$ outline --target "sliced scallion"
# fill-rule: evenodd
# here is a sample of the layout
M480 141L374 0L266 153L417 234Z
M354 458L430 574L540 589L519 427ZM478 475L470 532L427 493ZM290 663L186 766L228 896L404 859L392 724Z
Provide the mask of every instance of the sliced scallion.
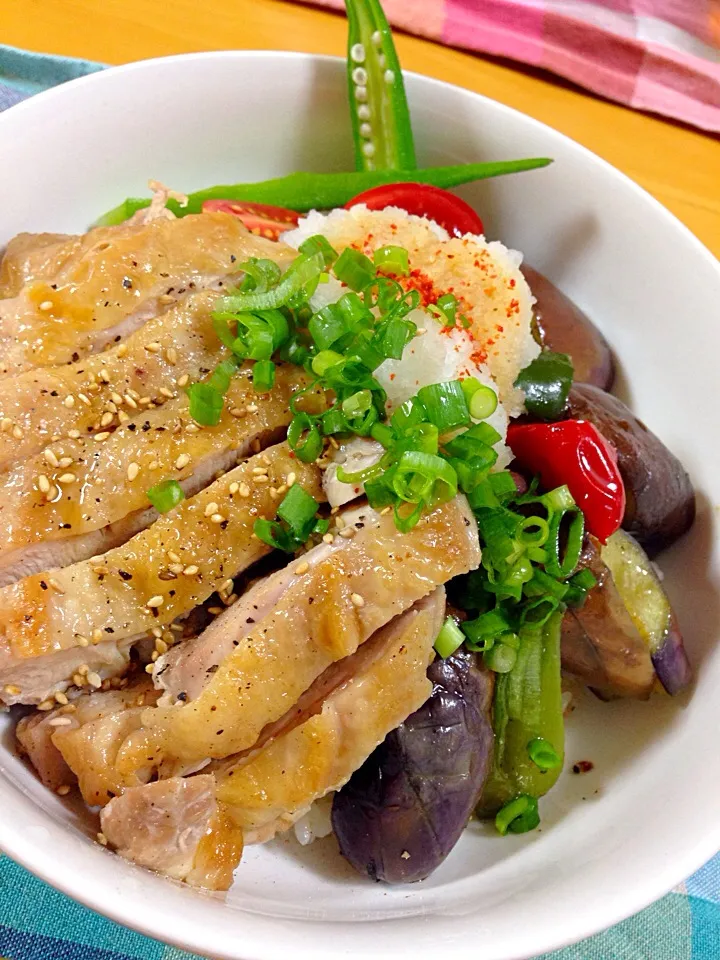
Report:
M509 832L517 834L528 832L536 828L540 822L537 798L524 794L520 794L503 806L498 812L495 818L495 826L499 833L504 836Z
M452 616L448 616L443 625L434 643L434 647L439 656L444 659L452 655L462 644L465 638L456 621Z
M374 266L367 256L348 246L340 255L334 265L333 271L338 280L355 291L362 290L375 279L376 273Z
M258 393L269 393L274 386L276 369L275 363L269 360L255 362L253 369L253 389Z
M219 423L224 405L224 396L217 388L206 382L199 382L190 385L187 389L190 417L202 426L214 426Z
M529 756L533 763L541 770L550 770L556 768L562 764L562 759L549 741L542 737L536 737L529 741L527 747Z
M441 434L470 423L468 407L460 381L456 380L424 386L419 390L417 396L427 413L428 418L438 429Z
M161 482L146 491L148 499L152 505L159 513L163 514L168 512L184 500L185 496L182 488L178 482L172 478Z
M409 259L407 249L399 246L389 245L377 249L374 253L373 259L376 267L380 272L397 276L406 276L409 272Z

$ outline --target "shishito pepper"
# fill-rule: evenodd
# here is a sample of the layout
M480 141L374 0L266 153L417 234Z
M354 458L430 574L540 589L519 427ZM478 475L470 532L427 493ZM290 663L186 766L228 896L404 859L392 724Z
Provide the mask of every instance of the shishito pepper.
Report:
M560 640L561 634L562 610L552 614L544 625L528 623L520 629L517 658L513 667L508 673L496 674L493 719L495 746L492 770L484 788L478 812L483 818L492 815L519 796L538 798L547 793L555 783L561 771L564 752L564 727L562 699ZM538 764L535 742L542 739L548 754L557 756L557 764L548 768L545 763Z
M379 0L345 0L349 27L348 40L348 75L350 110L355 149L356 166L357 170L413 170L417 165L410 116L401 69L395 48L391 31Z

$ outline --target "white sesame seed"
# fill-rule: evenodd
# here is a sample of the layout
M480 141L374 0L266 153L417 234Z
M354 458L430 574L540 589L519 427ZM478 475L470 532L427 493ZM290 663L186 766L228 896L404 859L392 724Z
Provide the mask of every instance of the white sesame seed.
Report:
M60 796L65 796L69 794L72 788L68 785L62 785L57 788L56 793Z
M380 511L380 515L383 516L388 514L392 511L392 507L391 506L387 506Z
M297 575L301 575L307 572L309 568L309 564L307 561L303 561L295 568L294 573Z
M56 468L59 466L59 461L56 455L50 448L46 448L43 453L44 459L52 466Z
M83 647L87 647L91 644L87 637L81 635L77 635L76 638L78 646Z
M189 464L191 459L189 455L184 453L177 458L175 462L175 467L177 470L181 470Z
M239 494L242 498L248 498L250 495L250 487L245 483L241 483L238 490Z
M130 420L130 416L125 412L121 410L118 414L119 423L122 425L123 424Z
M153 404L152 397L146 396L139 398L138 403L142 406L148 406Z
M48 725L53 727L68 726L72 724L72 720L67 717L53 717L47 721Z
M74 483L77 479L75 474L68 472L63 474L58 478L58 482L62 484L67 485Z
M253 477L253 482L257 484L263 484L269 482L269 477L265 474L261 475L257 475Z
M214 606L208 608L208 611L211 615L216 616L222 613L224 608L220 607Z
M154 461L151 461L148 468L150 471L154 471L158 469L160 465L158 461L156 460L152 460Z
M173 574L178 575L182 573L184 568L182 563L173 563L168 566L168 570Z
M136 462L131 462L128 467L127 472L127 479L132 482L136 479L140 471L140 465Z
M74 428L68 431L68 437L72 439L79 439L80 435L80 431Z
M330 533L326 533L322 538L324 543L330 544L334 542L334 535Z
M238 407L234 407L229 411L231 416L235 418L242 418L246 416L246 410Z
M78 393L78 398L81 402L87 406L91 406L91 402L87 395L83 393Z
M157 638L161 638L163 630L159 627L153 627L151 632L154 637Z
M65 469L71 466L74 462L73 457L62 457L59 462L59 468Z
M168 559L173 563L180 563L181 561L180 557L173 551L168 550L167 553Z
M106 440L110 435L110 431L103 431L93 435L93 439L98 442L102 442Z
M152 663L148 663L145 667L145 672L149 674L152 674L154 670L154 664Z
M133 397L129 393L124 396L124 400L131 409L137 409L137 403Z
M37 708L39 711L46 712L53 709L55 706L54 700L45 700L38 704Z
M45 312L53 309L53 301L49 300L45 300L39 304L39 309Z
M188 374L184 374L177 380L177 384L179 388L185 387L188 383L190 378Z
M358 593L353 593L351 596L351 602L355 607L360 608L364 606L365 602L364 598Z
M224 523L226 519L221 513L216 513L210 518L212 523L219 524Z
M204 512L205 517L209 517L218 511L218 504L213 501L206 505Z
M96 672L90 672L87 674L87 678L89 685L98 690L102 685L102 679Z
M185 576L195 576L199 571L198 566L192 564L185 567L183 571L182 571Z
M108 841L103 832L98 832L96 836L98 843L105 847L108 845Z
M114 418L114 414L111 412L107 412L103 414L100 423L100 427L105 427L109 426L112 422Z
M104 383L110 383L110 377L108 371L103 367L98 374L98 378Z
M163 605L164 601L164 597L160 595L155 595L146 602L146 606L152 609L158 608Z
M169 399L174 397L174 393L166 387L162 386L159 390L160 395L164 396L164 397Z
M339 531L339 535L345 539L349 539L355 536L356 531L354 527L348 526Z
M160 352L162 348L160 342L152 342L145 345L145 350L151 353L156 353Z
M23 439L24 435L23 430L17 425L12 428L12 434L15 439L19 440Z
M238 492L239 488L239 482L233 481L229 486L228 490L231 496Z
M99 643L102 639L102 632L99 628L95 628L92 633L92 639L93 643Z
M50 490L50 483L48 477L45 475L40 475L38 478L38 488L43 494L47 494Z
M254 413L258 411L258 407L256 403L252 403L247 405L246 409L248 413Z
M185 432L193 434L200 432L200 426L195 423L189 423L185 425Z
M111 398L112 402L118 407L122 405L124 401L123 397L117 392L111 392Z
M21 692L21 688L14 684L8 684L4 686L4 692L11 696L18 696Z
M139 400L140 396L138 392L133 389L128 388L127 394L136 400Z
M155 644L155 648L159 655L162 655L167 652L168 648L168 643L164 640L162 638L158 638Z
M0 422L0 432L6 433L12 428L13 424L11 419L5 416Z
M178 358L177 350L173 347L171 347L166 350L165 355L166 361L171 365L176 365Z
M48 578L48 585L59 594L63 594L65 593L64 589L58 581L54 578Z
M67 705L69 701L64 692L57 691L54 696L57 703L61 705Z
M342 530L346 525L346 523L342 516L338 515L335 520L335 523L338 530Z
M121 343L117 348L116 353L117 357L122 358L127 354L128 350L126 343Z
M261 467L256 467L252 468L252 474L256 475L268 474L268 466L263 466Z

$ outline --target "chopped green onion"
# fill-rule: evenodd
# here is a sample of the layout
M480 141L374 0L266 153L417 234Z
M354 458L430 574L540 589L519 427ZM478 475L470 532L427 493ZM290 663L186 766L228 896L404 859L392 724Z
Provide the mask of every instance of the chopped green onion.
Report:
M374 423L371 429L370 436L384 447L389 449L395 438L393 429L385 423Z
M307 284L317 280L326 267L321 252L309 255L301 254L295 258L275 286L263 292L236 293L220 298L217 304L218 310L240 313L247 313L252 311L277 309L286 305L297 294L304 290Z
M319 457L322 451L323 441L319 430L314 420L307 415L301 413L295 415L288 428L287 439L289 445L302 462L313 462Z
M159 513L163 514L168 512L184 500L185 495L181 486L176 480L171 479L160 482L146 491L148 499L152 505Z
M367 256L348 246L340 255L334 265L334 272L337 279L355 291L362 290L375 279L376 273L374 266Z
M448 616L443 625L434 643L434 647L439 656L444 659L452 655L462 644L465 638L456 621L452 616Z
M252 257L239 265L238 270L245 272L245 276L241 282L239 289L243 292L252 292L264 293L271 287L277 284L281 276L281 270L278 264L269 259Z
M272 521L265 518L257 518L253 526L253 532L258 539L274 549L278 549L284 552L293 553L300 545L297 541L283 525L277 521Z
M538 810L538 803L536 798L526 794L520 794L503 806L498 812L495 818L495 826L499 833L504 836L509 832L517 834L528 832L535 829L539 825L540 821Z
M357 392L346 399L342 402L342 412L348 419L352 419L360 417L367 413L372 405L372 395L370 390L365 389Z
M186 391L189 398L189 408L190 416L199 424L205 426L216 426L220 420L224 404L223 394L215 387L206 382L199 382L190 385Z
M502 636L498 641L494 642L492 646L483 653L483 663L491 670L496 673L502 674L509 673L513 668L517 659L517 650L511 645L503 642L504 638Z
M318 507L317 501L309 494L303 488L300 484L294 484L290 489L278 507L277 516L286 522L297 539L304 542L307 538L314 523Z
M328 304L311 317L308 326L310 334L319 350L325 350L331 347L348 332L348 326L344 317L335 304Z
M392 485L396 494L400 499L410 503L428 503L438 501L445 502L453 498L457 492L457 476L451 465L441 457L416 450L409 450L404 452L397 463Z
M399 431L403 431L410 427L420 423L427 419L427 413L422 403L416 396L408 400L395 410L391 418L392 426Z
M324 377L332 367L339 365L344 363L344 358L342 354L331 350L323 350L314 356L311 363L312 371L319 377Z
M216 366L215 370L205 382L211 387L224 395L228 390L232 377L237 371L238 362L234 359L226 359Z
M577 573L571 578L570 583L573 587L587 591L593 589L597 584L597 579L590 569L584 568Z
M409 263L408 252L404 247L389 245L377 249L374 253L373 259L376 267L379 271L387 274L405 276L409 274Z
M427 412L428 419L436 426L441 434L469 423L470 417L466 400L460 381L456 380L426 386L418 390L417 397Z
M556 511L561 513L571 509L577 505L567 485L563 485L552 490L542 496L540 500L550 512Z
M298 249L301 254L312 255L318 253L322 256L326 267L330 267L339 256L327 239L322 235L318 234L312 236L299 245Z
M334 305L343 317L349 330L353 330L359 327L369 327L373 325L375 318L358 294L354 292L350 292L343 295Z
M498 400L496 392L490 387L481 383L476 378L467 378L462 381L462 388L468 404L470 415L474 420L483 420L492 415L497 408Z
M520 542L526 545L541 546L546 542L549 536L549 524L544 518L537 516L532 516L521 519L520 528L518 535Z
M525 405L530 414L547 419L557 419L565 409L573 377L573 365L569 355L544 351L519 373L514 385L525 393Z
M529 756L533 763L541 770L549 770L554 769L562 764L562 759L549 741L542 737L536 737L529 742L527 746Z
M499 609L485 612L475 619L467 621L462 624L462 630L467 638L470 649L481 651L487 650L500 637L510 632L509 625L506 615Z
M405 346L413 339L418 327L412 322L393 315L381 328L376 335L379 351L385 359L401 359Z
M323 414L321 419L323 434L327 436L332 434L348 432L350 427L341 409L334 407Z
M443 326L454 326L458 305L458 300L453 294L449 293L441 296L437 299L436 303L428 306L427 310L441 322Z
M561 512L555 512L550 515L548 540L549 556L545 565L547 571L551 576L564 579L570 576L576 568L581 554L585 527L583 514L577 507ZM561 545L563 529L563 522L567 519L564 552L561 557Z
M274 386L276 369L275 364L271 361L259 361L254 364L253 369L253 389L259 393L269 393Z

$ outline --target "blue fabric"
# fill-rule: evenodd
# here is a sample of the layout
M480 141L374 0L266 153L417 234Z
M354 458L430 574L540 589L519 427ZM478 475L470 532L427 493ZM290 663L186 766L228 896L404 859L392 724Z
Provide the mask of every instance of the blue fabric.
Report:
M147 938L118 925L62 895L5 857L0 862L0 960L173 960L197 960L201 959ZM682 890L670 894L636 916L580 944L547 955L541 960L720 960L720 854L688 880ZM103 64L26 52L0 44L0 112L39 90L103 69Z

